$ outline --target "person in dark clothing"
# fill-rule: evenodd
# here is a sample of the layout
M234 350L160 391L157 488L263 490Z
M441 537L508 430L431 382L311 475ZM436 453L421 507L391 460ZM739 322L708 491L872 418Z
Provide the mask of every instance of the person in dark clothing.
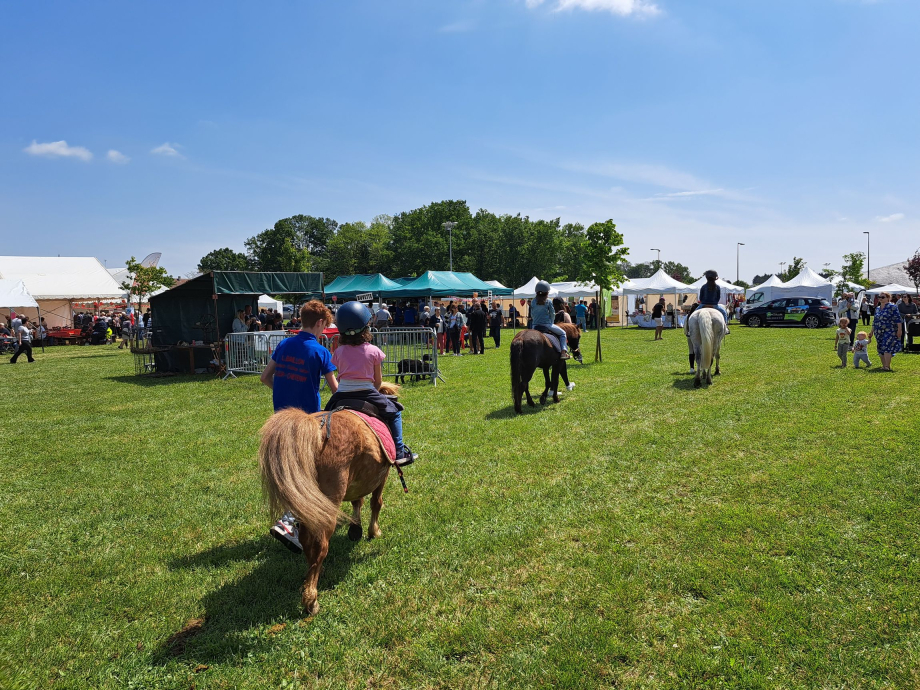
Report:
M478 302L474 302L472 309L468 314L468 326L470 333L470 345L472 354L484 354L484 339L486 328L487 317L485 313Z
M689 352L690 373L695 374L695 351L689 335L689 317L699 306L699 302L695 302L690 309L687 315L685 322L684 329L688 344Z
M503 315L500 302L494 302L491 310L489 314L490 336L493 338L496 348L500 348L501 336L501 330L503 326Z
M654 341L663 340L663 314L665 306L665 299L661 298L658 303L655 304L652 311L652 319L656 325Z
M10 361L11 364L15 364L20 355L25 354L28 362L34 362L31 343L32 338L30 329L28 328L29 324L29 320L28 316L22 316L21 323L17 328L14 334L17 339L18 346L16 351Z

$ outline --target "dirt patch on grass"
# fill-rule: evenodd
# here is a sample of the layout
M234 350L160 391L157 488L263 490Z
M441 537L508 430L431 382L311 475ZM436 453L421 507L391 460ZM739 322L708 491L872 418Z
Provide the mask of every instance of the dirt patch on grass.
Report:
M187 642L193 638L201 632L205 622L205 618L194 618L189 620L181 630L171 635L166 644L169 654L173 656L180 656L185 653Z

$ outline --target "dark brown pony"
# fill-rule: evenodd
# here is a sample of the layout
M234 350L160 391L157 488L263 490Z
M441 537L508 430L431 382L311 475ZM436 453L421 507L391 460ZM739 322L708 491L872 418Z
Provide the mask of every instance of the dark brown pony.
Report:
M373 431L359 418L348 411L333 412L323 427L319 422L325 413L308 414L299 409L289 408L273 414L262 428L259 459L263 488L273 516L289 509L299 520L299 536L308 567L302 593L302 603L309 616L319 611L317 585L323 561L327 554L329 541L339 523L349 522L348 538L357 542L362 536L361 513L364 497L371 493L371 518L367 534L368 539L382 536L377 520L383 504L382 495L391 465ZM341 512L340 504L349 500L354 508L350 517ZM397 387L384 383L380 390L391 394Z
M515 412L522 413L522 396L526 395L528 406L535 406L529 390L529 383L536 369L541 368L544 374L545 388L540 397L540 403L545 405L549 390L552 390L553 402L559 402L558 389L560 375L567 386L569 382L567 376L567 365L543 333L535 330L527 329L519 332L512 341L510 351L512 394ZM565 332L570 353L578 356L581 331L575 324L557 323Z

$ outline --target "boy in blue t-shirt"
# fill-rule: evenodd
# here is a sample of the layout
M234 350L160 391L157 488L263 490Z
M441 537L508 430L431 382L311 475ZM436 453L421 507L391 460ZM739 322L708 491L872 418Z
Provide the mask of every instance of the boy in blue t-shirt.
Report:
M317 337L321 335L325 327L333 322L332 314L321 302L314 300L305 304L301 310L301 332L296 336L282 340L273 353L271 360L261 376L262 383L272 389L274 412L291 407L301 409L307 413L315 413L322 410L319 391L321 376L325 378L331 392L335 393L338 387L330 352L318 342ZM292 513L286 513L271 527L270 534L295 553L300 553L302 548L298 538L296 520Z

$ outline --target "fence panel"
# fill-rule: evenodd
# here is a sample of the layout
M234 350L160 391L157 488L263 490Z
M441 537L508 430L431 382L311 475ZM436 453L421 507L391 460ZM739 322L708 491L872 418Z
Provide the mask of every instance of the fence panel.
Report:
M289 336L283 331L267 331L265 332L248 332L227 334L225 341L225 351L227 367L227 376L248 373L260 375L267 365L273 351L280 341Z
M434 386L441 377L438 366L437 335L433 329L425 328L392 327L381 330L372 330L372 343L386 353L386 358L382 364L382 377L406 377L407 382L413 374L416 376L425 375Z

